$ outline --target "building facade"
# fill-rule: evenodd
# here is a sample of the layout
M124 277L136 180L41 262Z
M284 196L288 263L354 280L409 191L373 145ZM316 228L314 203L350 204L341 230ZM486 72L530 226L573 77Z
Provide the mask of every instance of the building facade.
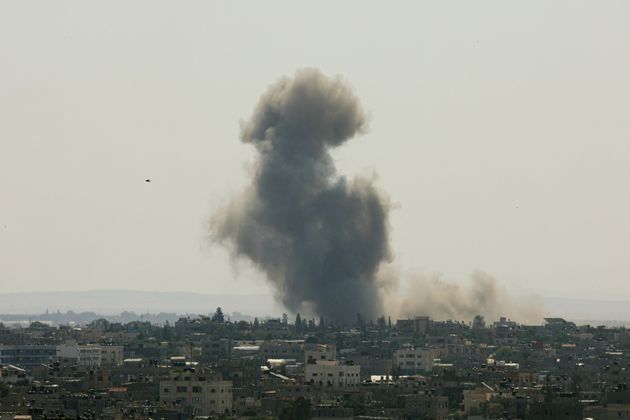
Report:
M101 347L93 345L79 345L73 342L69 342L62 345L57 345L57 356L59 361L68 362L87 367L98 367L101 363Z
M321 386L342 387L354 387L360 385L360 365L348 364L335 360L312 360L305 365L305 382L309 382L313 384Z
M187 367L185 368L175 368L165 377L160 379L160 401L165 408L176 409L182 413L195 416L207 416L215 414L231 413L233 406L232 381L223 380L221 376L210 372L200 372L195 368Z
M434 349L418 347L405 347L395 351L393 357L393 363L400 374L413 374L431 371L433 367L434 360L436 356L436 352Z
M53 345L0 345L0 365L13 365L21 367L51 363L57 360L57 346Z

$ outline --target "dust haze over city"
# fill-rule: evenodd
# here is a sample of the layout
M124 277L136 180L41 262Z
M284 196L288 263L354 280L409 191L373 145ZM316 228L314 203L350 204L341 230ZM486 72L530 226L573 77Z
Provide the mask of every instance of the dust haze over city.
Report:
M196 3L175 9L164 3L89 5L70 2L61 5L13 3L2 5L1 146L0 266L5 293L125 290L270 297L265 316L288 312L350 320L360 313L370 318L418 314L469 321L476 313L538 323L558 305L579 319L607 319L611 314L594 309L629 299L627 251L629 247L628 136L629 55L623 3L600 7L585 3L543 5L490 3L486 6L405 3L393 8L373 3L336 5L334 14L325 6ZM133 310L156 311L138 301ZM183 301L176 312L187 312Z

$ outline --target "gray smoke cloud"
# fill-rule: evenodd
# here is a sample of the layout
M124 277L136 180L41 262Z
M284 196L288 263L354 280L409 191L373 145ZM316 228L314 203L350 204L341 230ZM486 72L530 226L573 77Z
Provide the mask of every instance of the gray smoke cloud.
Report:
M250 119L241 125L241 141L255 146L258 154L251 186L212 218L211 227L214 239L229 246L235 256L246 257L266 273L283 304L293 312L307 309L315 314L338 320L353 320L359 312L370 318L382 313L381 288L377 275L380 264L389 259L388 220L389 204L387 198L377 191L370 180L363 178L348 179L337 174L329 150L366 131L366 116L356 96L340 78L330 78L314 69L299 70L293 78L282 78L263 94Z
M406 280L407 288L405 295L410 297L390 296L389 307L398 309L398 316L405 317L412 317L418 315L428 315L437 320L456 320L470 321L478 314L484 316L488 321L497 319L501 316L506 316L520 322L531 323L540 323L544 312L544 306L541 298L534 296L521 296L516 298L499 286L496 279L489 274L482 271L478 271L472 274L470 281L466 284L462 284L444 280L438 276L414 276Z

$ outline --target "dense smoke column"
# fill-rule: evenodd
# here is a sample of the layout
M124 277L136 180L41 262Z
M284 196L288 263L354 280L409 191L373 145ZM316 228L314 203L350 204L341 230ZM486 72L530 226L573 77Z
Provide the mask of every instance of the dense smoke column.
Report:
M293 79L284 78L270 87L260 100L251 119L242 125L241 140L254 145L259 154L251 186L245 193L216 215L211 222L215 240L230 244L235 255L247 257L265 272L285 306L294 312L307 308L319 315L341 321L354 320L358 312L371 318L382 313L379 285L376 276L380 263L389 257L388 234L388 204L367 179L357 178L350 180L337 174L328 150L365 131L366 117L355 95L340 79L326 77L315 69L299 70Z

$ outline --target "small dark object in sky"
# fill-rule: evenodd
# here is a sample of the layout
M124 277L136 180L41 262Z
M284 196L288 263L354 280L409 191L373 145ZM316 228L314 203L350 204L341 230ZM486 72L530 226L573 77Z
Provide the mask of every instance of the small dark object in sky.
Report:
M151 183L151 179L145 179L145 182L149 183L150 181Z

